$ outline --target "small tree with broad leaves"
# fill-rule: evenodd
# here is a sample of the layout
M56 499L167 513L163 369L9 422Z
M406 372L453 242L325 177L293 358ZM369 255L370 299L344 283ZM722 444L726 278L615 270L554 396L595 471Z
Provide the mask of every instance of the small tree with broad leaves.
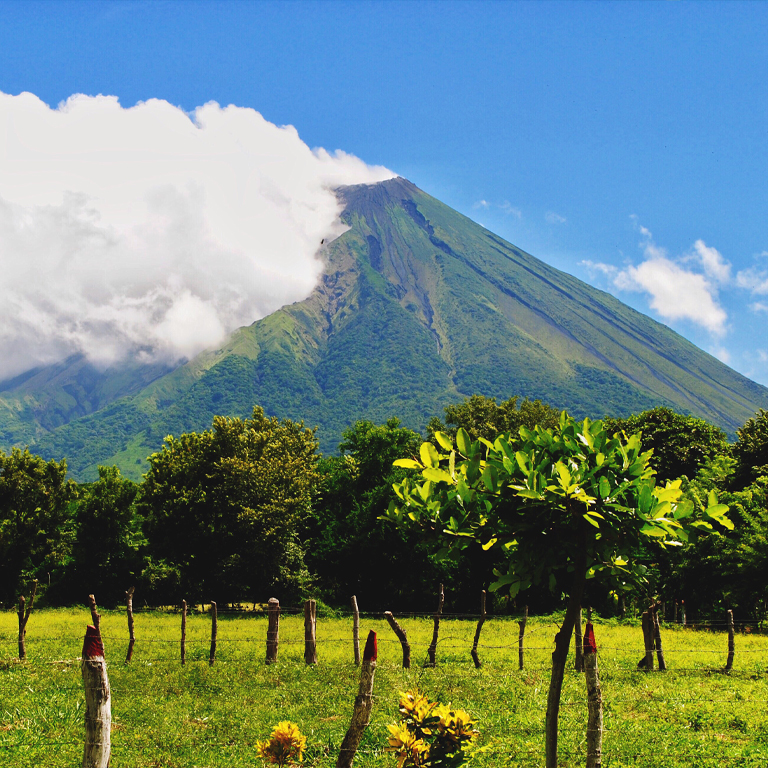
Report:
M500 548L508 559L508 572L496 571L498 579L490 589L508 591L512 597L532 584L547 583L551 589L560 588L569 598L563 624L555 638L546 720L546 767L557 767L557 729L561 691L568 649L587 578L598 578L609 584L644 581L646 569L642 561L649 544L660 547L677 546L716 524L732 528L727 509L712 495L706 508L696 510L691 502L683 498L680 479L658 487L649 460L651 452L642 452L640 436L609 435L601 421L576 421L564 412L556 429L520 428L519 435L501 434L493 442L483 439L471 441L465 430L459 428L455 441L440 431L434 435L442 453L430 442L421 445L419 459L399 459L395 465L420 470L420 476L408 477L393 487L399 500L390 504L385 517L401 526L420 526L446 538L449 548L479 542L485 550Z

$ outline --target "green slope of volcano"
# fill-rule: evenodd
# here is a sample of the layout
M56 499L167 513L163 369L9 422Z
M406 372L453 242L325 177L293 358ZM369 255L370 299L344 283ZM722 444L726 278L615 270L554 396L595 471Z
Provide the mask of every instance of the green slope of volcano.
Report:
M234 333L225 347L202 355L132 394L37 438L34 448L45 455L66 456L76 477L93 477L97 464L118 463L129 476L139 476L147 453L158 449L164 435L209 427L214 414L245 415L258 403L269 413L318 425L323 451L333 451L344 428L360 417L381 421L394 414L418 430L446 404L476 392L503 399L516 394L541 399L581 416L623 415L661 404L704 417L732 432L760 407L768 407L768 390L739 374L667 328L600 291L532 257L428 195L400 177L383 183L340 188L348 230L322 250L327 267L311 296Z

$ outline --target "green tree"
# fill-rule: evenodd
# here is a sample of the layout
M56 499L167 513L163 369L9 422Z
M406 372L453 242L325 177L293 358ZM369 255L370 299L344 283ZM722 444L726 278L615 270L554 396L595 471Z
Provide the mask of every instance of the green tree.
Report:
M537 424L544 428L555 428L559 422L561 411L538 400L531 401L526 397L518 406L519 398L516 396L497 404L496 398L475 394L460 403L446 406L444 420L434 417L428 422L427 431L429 437L440 431L454 438L459 428L463 428L473 441L482 438L492 441L499 434L512 433L516 434L522 425L532 430Z
M730 449L726 435L723 430L697 417L679 414L667 407L658 407L624 418L608 418L604 420L606 429L610 433L623 432L627 435L641 434L643 448L653 452L650 462L657 474L657 481L671 480L683 476L693 479L706 460L721 455L729 455Z
M509 558L506 573L499 569L492 590L509 589L512 595L536 582L545 581L569 595L563 626L556 635L546 719L546 766L557 767L557 726L561 688L569 645L587 578L598 578L607 583L642 580L647 570L640 557L649 543L661 548L687 540L689 531L712 528L711 519L729 527L726 507L715 502L697 514L691 501L683 500L680 480L657 487L648 452L642 452L638 434L624 440L607 432L601 421L578 423L563 413L556 429L520 428L519 435L499 435L493 443L483 438L472 442L464 429L458 429L455 443L445 434L435 433L442 454L430 442L421 445L420 460L398 460L397 465L421 471L421 478L405 478L395 489L400 500L390 505L386 516L400 526L416 525L440 534L457 547L478 541L485 550L500 549Z
M66 479L66 461L48 461L25 450L14 448L9 455L0 450L0 602L7 605L12 602L23 581L36 578L46 585L52 573L56 577L68 560L74 531L71 502L76 498L77 486L73 481Z
M120 601L128 587L135 586L145 564L144 552L146 545L141 529L141 520L136 511L135 500L140 486L121 476L118 467L98 467L99 479L95 482L81 487L75 514L76 534L68 576L56 589L59 600L70 601L75 594L81 602L88 593L98 593L100 604L113 605Z
M140 505L147 522L145 528L153 561L153 572L178 573L179 587L165 598L212 599L227 602L268 596L269 592L279 591L283 600L297 597L305 587L308 577L297 532L307 515L318 478L315 433L298 422L266 417L262 408L256 406L250 419L215 417L211 430L167 438L162 450L149 458L150 467L141 490Z
M768 475L768 411L761 409L756 415L748 420L737 432L737 439L733 447L733 454L737 461L737 466L734 481L735 487L743 487L748 485L760 476Z

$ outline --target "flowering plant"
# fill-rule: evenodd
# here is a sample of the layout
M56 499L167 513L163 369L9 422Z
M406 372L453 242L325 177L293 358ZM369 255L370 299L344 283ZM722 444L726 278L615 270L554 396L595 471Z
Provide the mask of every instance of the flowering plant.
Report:
M256 747L259 756L268 763L283 767L292 765L302 761L304 751L306 747L306 738L300 731L297 725L289 721L281 721L273 728L270 739L263 742L257 740Z
M455 768L464 764L469 756L467 749L479 733L474 727L476 723L467 712L431 701L416 690L400 693L399 710L403 719L397 724L387 726L390 732L386 751L396 754L398 758L398 768Z

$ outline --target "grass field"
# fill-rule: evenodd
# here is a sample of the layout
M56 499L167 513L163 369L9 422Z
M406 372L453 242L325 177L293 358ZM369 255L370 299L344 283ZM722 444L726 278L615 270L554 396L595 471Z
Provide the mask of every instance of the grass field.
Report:
M285 614L281 619L279 663L265 666L266 617L259 615L220 615L216 666L208 666L209 616L189 615L187 666L179 665L179 615L154 612L136 613L137 641L131 665L122 664L128 643L125 614L104 611L102 625L112 691L113 731L112 768L235 768L262 765L254 750L255 740L266 737L279 719L295 720L308 738L305 766L334 767L339 746L348 725L359 674L353 663L350 618L318 618L318 666L306 667L303 660L303 617ZM604 766L617 767L768 766L768 636L737 634L734 672L723 675L727 644L726 634L668 626L662 631L669 671L646 674L635 669L643 650L640 627L596 621L596 630L605 712ZM483 668L475 671L470 655L475 620L443 619L436 669L422 668L433 625L429 619L402 618L413 649L413 669L402 670L400 645L383 619L362 617L361 635L374 628L380 640L372 721L354 765L364 768L395 766L394 757L383 752L387 724L397 720L397 691L417 686L433 698L467 709L478 719L484 750L475 766L543 766L543 730L550 656L555 629L552 617L530 619L526 636L526 671L517 669L517 623L508 618L488 618L479 644ZM9 768L69 767L81 765L84 702L78 656L89 615L86 610L64 609L33 612L27 631L28 661L16 661L16 615L0 612L0 765ZM584 765L586 699L584 678L570 664L563 691L560 732L562 766Z

